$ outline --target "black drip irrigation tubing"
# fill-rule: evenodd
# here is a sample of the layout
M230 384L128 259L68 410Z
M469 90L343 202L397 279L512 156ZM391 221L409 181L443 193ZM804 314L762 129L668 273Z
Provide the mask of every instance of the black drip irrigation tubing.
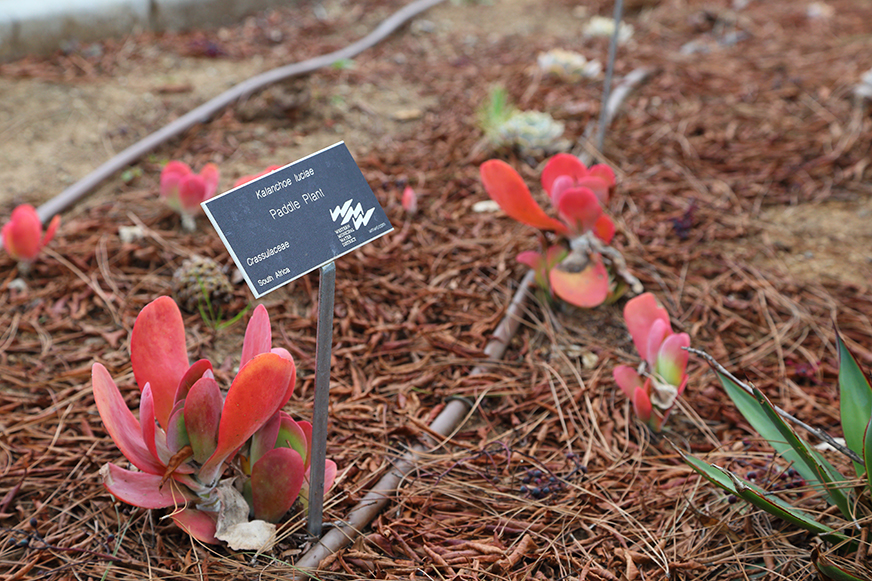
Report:
M206 122L217 113L233 103L282 80L312 72L341 60L352 58L383 40L415 16L445 0L416 0L399 10L383 21L370 34L342 49L304 61L283 66L260 74L238 84L196 108L114 156L89 174L37 208L38 217L44 224L53 216L69 208L110 176L123 169L160 145L197 124Z

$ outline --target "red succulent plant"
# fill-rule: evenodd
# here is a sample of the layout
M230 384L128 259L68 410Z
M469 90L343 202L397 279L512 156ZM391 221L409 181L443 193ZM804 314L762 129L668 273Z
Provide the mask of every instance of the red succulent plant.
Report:
M240 493L249 504L252 518L272 522L280 520L307 486L311 429L309 422L297 422L280 409L292 395L296 377L295 364L287 349L271 348L270 320L263 304L256 308L246 330L239 371L224 397L214 377L210 361L203 359L190 364L187 356L184 327L180 311L171 297L161 297L146 306L136 319L131 336L131 361L136 381L141 390L139 419L128 409L123 396L102 363L92 365L92 385L97 407L107 431L135 471L107 463L100 471L105 486L116 498L133 505L151 509L174 507L171 517L178 525L203 542L215 543L222 499L217 490L227 463L237 459L243 475ZM328 460L324 488L328 490L336 474L336 464Z
M539 284L562 299L581 307L594 307L604 302L614 290L601 253L595 247L610 243L615 233L614 222L602 210L615 183L614 173L609 167L601 164L588 168L575 156L568 154L557 154L549 160L542 173L541 182L550 199L559 219L549 216L534 199L522 177L508 164L500 160L490 160L481 165L480 174L485 190L509 217L540 230L552 232L566 240L566 245L551 245L542 252L528 251L520 254L518 260L536 269Z

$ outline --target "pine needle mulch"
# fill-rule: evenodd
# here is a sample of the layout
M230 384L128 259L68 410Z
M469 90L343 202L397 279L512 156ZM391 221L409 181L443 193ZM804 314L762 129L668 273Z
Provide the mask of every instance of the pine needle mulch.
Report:
M448 398L468 398L475 412L443 446L423 454L395 498L354 543L321 563L321 579L644 580L813 579L808 555L817 540L713 491L678 459L669 442L741 472L776 473L779 464L754 436L700 361L692 359L690 387L662 437L653 438L637 423L610 375L615 364L637 362L621 318L622 303L589 311L556 308L533 298L504 359L470 376L524 273L513 257L536 243L532 231L497 215L473 212L473 204L484 199L476 168L484 159L474 113L491 83L502 82L522 108L547 110L566 123L568 135L577 139L597 112L600 84L577 85L529 74L536 53L556 45L547 35L467 43L449 33L428 37L433 59L406 30L359 58L354 69L316 73L355 84L399 73L439 99L412 134L396 135L354 155L397 230L338 261L328 450L341 472L326 508L325 522L338 522L395 460L420 439ZM629 17L636 27L635 45L619 52L618 75L646 65L657 72L629 101L607 134L606 153L621 179L609 209L620 225L616 242L636 275L669 309L676 327L729 368L761 387L779 406L819 428L839 434L833 319L865 365L872 363L869 286L855 278L795 275L783 265L792 248L772 245L761 217L768 209L792 206L826 210L833 200L861 207L870 198L870 108L851 99L851 87L872 61L861 61L872 13L863 3L841 0L828 18L809 19L804 5L757 2L735 12L724 3L665 3ZM105 462L124 462L100 423L90 390L90 367L96 360L106 365L133 409L138 403L126 345L135 316L146 303L169 290L170 277L184 259L196 253L231 263L209 226L187 235L156 198L158 163L143 159L139 181L117 180L67 214L58 237L18 291L10 284L20 273L6 254L0 261L0 579L288 579L307 544L304 520L296 514L281 530L281 541L269 555L242 554L190 542L163 514L114 503L96 473ZM300 380L288 410L302 419L311 414L318 278L313 274L265 297L275 341L295 355ZM212 359L218 381L228 386L239 358L244 320L219 331L195 313L185 316L189 355ZM165 158L204 159L238 141L247 127L231 111L158 152ZM72 56L5 65L4 74L55 75ZM249 21L238 46L226 41L218 58L238 58L267 45ZM542 161L500 151L535 187ZM398 202L407 182L419 192L422 210L407 217ZM164 50L191 50L204 32L162 40ZM814 512L827 505L800 484L790 494ZM225 310L228 319L246 307L250 294L240 285ZM605 44L579 38L562 48L603 52ZM118 236L118 226L139 226L142 239L124 243ZM678 49L693 39L709 50L684 57ZM266 17L272 27L291 21L287 11ZM865 540L854 562L863 566L870 548ZM870 273L862 264L847 266L862 279ZM829 245L852 244L852 232ZM415 58L391 60L397 51Z

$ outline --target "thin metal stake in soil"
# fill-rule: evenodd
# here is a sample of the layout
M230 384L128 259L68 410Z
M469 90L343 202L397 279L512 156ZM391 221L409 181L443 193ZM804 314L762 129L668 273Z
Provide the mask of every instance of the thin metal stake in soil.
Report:
M597 134L596 145L597 150L601 157L603 149L606 127L608 123L607 110L607 104L609 100L614 69L614 64L622 15L623 5L623 0L616 0L614 11L614 23L615 29L610 40L607 68L604 84L603 96L601 102L601 108Z
M319 289L319 307L316 343L316 365L311 452L308 524L307 528L310 535L315 538L320 538L322 530L324 487L326 459L326 446L328 415L330 372L332 344L335 285L335 262L330 262L320 268Z

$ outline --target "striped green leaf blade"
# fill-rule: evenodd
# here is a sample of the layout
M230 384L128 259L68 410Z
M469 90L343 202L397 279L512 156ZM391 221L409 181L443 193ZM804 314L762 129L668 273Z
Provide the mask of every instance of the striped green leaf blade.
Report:
M862 456L866 427L872 417L872 388L866 375L860 367L856 359L844 343L837 331L836 336L839 355L839 377L841 421L844 435L848 448ZM865 472L865 465L855 462L855 468L858 476Z
M701 460L690 454L686 454L677 450L687 464L693 469L713 484L732 494L738 494L732 482L722 469L709 464Z
M870 578L870 571L860 571L852 564L839 562L838 564L834 562L824 553L820 551L819 547L815 547L812 552L812 561L819 574L822 579L830 581L868 581Z
M817 472L809 468L802 460L799 454L785 440L778 428L772 421L756 398L736 383L729 377L716 371L718 377L728 395L751 426L756 431L766 440L785 461L792 463L794 467L809 484L820 487L822 484L818 477Z
M815 450L814 450L792 430L780 416L769 400L757 387L753 388L755 398L770 421L778 430L784 440L796 453L805 466L816 475L822 485L830 503L838 507L846 519L853 520L852 501L846 492L845 479L838 471Z
M750 482L739 477L728 471L724 470L725 474L731 479L737 495L757 507L790 523L812 532L819 534L829 542L836 544L851 541L847 537L837 532L833 529L817 521L809 514L791 505L777 496L767 494L764 490Z
M872 419L871 417L865 431L863 455L866 469L866 485L872 493Z

